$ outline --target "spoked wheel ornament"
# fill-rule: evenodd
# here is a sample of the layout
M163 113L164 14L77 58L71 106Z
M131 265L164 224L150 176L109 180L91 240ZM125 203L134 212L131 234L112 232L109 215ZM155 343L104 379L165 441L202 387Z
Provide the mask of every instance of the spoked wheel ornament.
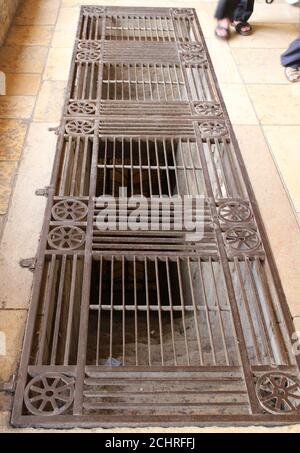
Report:
M25 390L24 401L28 411L35 415L58 415L64 412L69 408L73 401L74 393L74 379L66 376L55 373L44 373L32 379L28 384Z
M206 102L194 102L194 107L196 114L207 116L217 117L222 116L223 113L220 104L216 103Z
M203 46L200 44L196 42L189 42L185 43L182 43L180 46L181 51L186 52L198 52L203 50Z
M96 110L96 106L93 103L85 101L74 101L72 102L71 102L68 108L68 113L74 115L82 115L86 114L88 115L95 114Z
M227 201L229 202L222 203L219 207L219 215L220 219L226 222L235 223L244 222L248 222L252 217L250 209L246 204L240 202L234 201Z
M78 49L83 50L101 50L101 43L97 41L87 40L81 40L78 44Z
M214 122L204 122L199 125L200 132L203 138L204 137L220 137L228 134L228 131L225 124L224 123Z
M48 238L48 242L51 247L60 250L69 250L76 249L83 245L85 240L85 234L83 230L75 226L59 226L50 231Z
M104 12L104 8L95 6L85 6L83 10L84 15L87 15L91 17L102 15Z
M183 53L182 56L182 58L185 63L192 63L203 64L207 62L205 55L198 54L192 53Z
M189 8L177 8L173 10L173 12L174 16L183 17L193 17L194 15L193 10Z
M94 129L94 123L90 121L78 120L73 120L66 123L66 132L69 134L77 134L81 135L82 134L84 135L92 133Z
M100 50L86 49L85 50L81 50L78 52L76 57L77 61L81 62L82 63L90 63L97 62L100 58Z
M277 372L271 372L261 376L258 380L256 386L256 393L261 406L268 412L272 414L285 414L291 412L297 412L300 408L300 383L292 376Z
M67 199L60 201L53 206L52 211L52 215L55 220L60 221L70 220L73 221L79 221L85 218L87 214L88 210L87 206L82 202L78 200Z
M257 249L260 243L259 237L255 231L251 229L247 228L232 228L227 230L225 234L225 240L230 247L235 251L246 252L252 251Z

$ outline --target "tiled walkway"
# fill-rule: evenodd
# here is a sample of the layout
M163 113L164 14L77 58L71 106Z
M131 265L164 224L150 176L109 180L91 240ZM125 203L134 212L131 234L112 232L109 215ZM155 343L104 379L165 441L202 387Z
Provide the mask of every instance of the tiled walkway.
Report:
M0 356L0 379L7 379L14 370L19 354L30 295L32 276L30 272L19 267L19 259L34 256L36 249L46 200L34 196L34 190L48 184L55 150L56 136L47 129L58 124L60 117L74 40L80 4L104 4L134 6L141 5L141 0L26 0L19 10L5 44L0 50L0 69L7 74L7 97L0 96L0 236L2 231L2 245L0 251L0 329L6 336L6 356ZM289 305L296 322L300 324L300 228L300 188L298 172L300 165L300 84L291 85L286 81L279 63L280 54L297 34L300 9L290 6L281 0L267 6L263 0L257 1L252 22L255 33L249 37L234 36L228 44L214 39L214 15L215 1L142 0L143 6L188 6L196 8L207 42L217 75L241 149L270 240Z

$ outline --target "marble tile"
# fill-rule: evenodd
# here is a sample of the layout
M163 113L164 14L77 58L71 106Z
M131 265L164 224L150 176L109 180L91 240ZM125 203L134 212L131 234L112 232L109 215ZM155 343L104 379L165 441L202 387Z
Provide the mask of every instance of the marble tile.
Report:
M0 243L1 245L1 240L4 229L5 222L5 218L6 216L2 214L0 214Z
M258 4L256 0L254 10L251 20L254 24L256 22L265 23L275 23L279 24L288 23L299 23L299 9L286 4L286 2L279 3L278 0L271 5L266 4L265 2Z
M54 31L52 40L51 45L54 49L55 47L60 48L71 48L73 51L74 42L76 35L76 29L74 28L75 29L66 31L62 29Z
M65 81L52 81L48 80L43 82L37 101L34 113L34 121L60 121L64 100L65 90L67 85Z
M213 3L198 3L196 6L196 10L197 14L203 34L206 37L211 38L215 38L214 31L216 26L216 22L214 18L215 5L214 1ZM222 42L222 44L226 44L224 43Z
M36 95L38 91L40 83L40 76L36 74L6 74L6 93L8 96L25 95Z
M260 84L262 85L248 85L247 89L259 119L262 124L277 125L300 125L300 84L279 85L273 84L275 85Z
M293 202L296 212L300 212L300 180L299 176L300 164L300 126L264 126L264 133L268 141L277 165L287 189Z
M232 38L229 42L229 45L234 48L238 47L245 48L286 48L291 41L295 39L298 33L298 24L287 24L265 23L253 23L253 34L249 36L243 36L233 33Z
M0 118L9 118L26 119L30 118L32 113L35 100L35 97L31 96L0 96Z
M15 24L22 25L51 25L55 24L60 4L60 0L25 0L19 7L16 16L14 20Z
M11 161L0 161L0 214L4 214L7 212L11 191L16 170L17 166L17 162Z
M296 317L293 320L295 328L296 331L300 332L300 316Z
M46 47L32 46L4 46L0 48L0 69L6 73L42 73L44 68L45 63L47 56L48 50Z
M0 134L1 138L0 147L0 161L5 160L5 161L12 160L18 160L21 154L27 129L27 122L18 120L6 119L0 119Z
M63 30L67 31L71 30L75 30L77 27L78 22L79 18L79 9L77 8L61 8L58 17L56 25L56 30Z
M33 25L25 26L16 25L11 28L6 40L6 45L14 46L12 45L22 46L25 42L26 46L49 46L51 41L52 35L52 26L37 26Z
M262 83L269 84L287 84L289 83L285 77L283 68L280 62L280 56L285 49L256 49L236 48L232 48L232 55L238 67L238 70L242 77L244 82L248 84L258 84Z
M24 331L27 314L27 310L6 310L0 309L0 331L3 345L2 354L0 354L0 380L8 381L15 370L20 357L22 345Z
M206 38L206 42L219 83L242 83L242 80L240 76L235 62L232 56L231 51L227 43L219 41L214 38Z
M71 48L50 48L47 62L43 77L44 80L68 80L70 68L73 49Z
M21 308L28 308L31 291L33 274L26 269L22 269L19 264L19 259L31 257L36 254L40 234L47 200L43 197L35 196L35 190L49 185L56 146L57 137L53 132L49 132L48 128L55 126L55 123L36 123L32 122L29 128L24 149L18 170L18 175L11 201L11 206L9 212L0 250L0 300L4 303L6 308L12 309ZM30 221L23 221L30 218Z
M231 121L234 124L258 124L258 121L244 85L240 84L221 83L220 86Z

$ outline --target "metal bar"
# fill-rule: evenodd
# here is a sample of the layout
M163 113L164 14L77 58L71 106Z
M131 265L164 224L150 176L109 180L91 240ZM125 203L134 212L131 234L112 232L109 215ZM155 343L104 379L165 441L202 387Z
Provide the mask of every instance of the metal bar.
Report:
M146 303L147 311L147 331L148 351L148 361L150 368L152 363L151 352L151 337L150 316L149 298L148 277L147 258L146 257L144 258L145 286Z
M245 260L246 264L250 278L251 287L254 295L255 304L256 308L256 312L258 312L258 321L260 326L260 330L262 334L262 339L264 343L265 350L266 350L273 364L275 360L273 353L272 347L270 343L269 337L266 324L265 321L264 316L260 302L259 296L255 283L251 268L250 267L249 259L247 256Z
M48 316L49 314L51 297L52 293L52 288L54 276L55 267L56 259L55 255L52 255L51 260L50 266L48 270L47 280L45 294L45 300L43 308L43 315L41 327L41 334L39 340L37 360L37 364L40 365L43 363L43 359L47 328Z
M216 297L217 310L219 321L221 332L222 340L224 347L224 351L226 359L226 364L230 366L230 362L227 349L226 339L225 335L223 319L222 318L220 304L219 297L217 289L215 274L214 272L213 265L211 258L209 258L210 268L211 266L211 272L213 280ZM224 307L223 310L224 312Z
M72 173L70 189L70 195L73 196L74 196L75 191L75 187L77 180L77 170L79 157L80 141L80 137L77 137L76 142L74 154L74 160Z
M110 332L109 339L109 357L110 361L112 361L113 355L113 329L114 303L114 256L112 256L111 259L111 271L110 278L111 282L110 295L110 308L111 306L110 313L110 325L109 334Z
M100 259L99 280L99 290L98 303L97 310L98 308L97 325L97 331L96 352L96 363L97 367L99 365L100 351L100 347L101 343L100 339L101 331L101 319L102 299L102 291L103 271L103 258L101 255ZM91 305L89 309L92 309Z
M62 257L62 262L61 267L59 287L58 293L58 297L56 305L56 310L53 337L50 364L53 365L56 363L57 355L57 351L59 331L60 327L63 293L65 282L65 278L66 262L67 256L64 254Z
M125 260L123 255L122 260L122 351L123 349L122 358L123 356L122 364L125 365L125 360L126 340L126 315L125 288Z
M82 164L80 180L80 183L79 196L84 196L85 194L85 176L87 163L88 147L89 140L90 139L86 138L84 140L84 147Z
M209 156L209 160L211 163L214 175L215 181L217 185L218 194L217 192L215 195L217 197L222 197L223 193L220 182L216 166L215 160L213 156L211 142L209 139L206 142L208 149ZM224 185L226 185L226 181L224 177L223 179L224 181ZM228 192L226 189L226 194L227 196ZM221 171L223 170L221 166Z
M177 363L176 346L176 345L174 333L174 321L173 310L172 293L170 279L169 262L167 257L166 261L167 281L168 292L170 308L171 331L174 360L174 364L176 367Z
M179 152L180 152L183 165L185 181L186 185L186 190L185 194L189 194L190 192L189 181L187 176L186 165L183 150L182 144L183 142L181 138L180 137L179 144ZM181 195L183 195L182 193Z
M186 350L187 364L190 365L190 356L188 344L187 333L186 327L185 316L186 305L184 305L183 287L181 278L180 265L180 261L178 257L176 262L177 266L177 270L179 285L180 296L182 315L182 322L184 334L185 348Z
M135 314L135 349L136 361L136 365L137 367L139 363L138 348L138 312L137 303L138 305L137 299L137 295L136 280L137 282L136 275L136 259L134 255L133 267L134 273L134 294Z
M72 270L71 285L69 301L68 319L66 332L65 349L64 358L64 362L63 362L65 366L68 365L70 350L71 342L71 338L73 319L74 310L75 296L76 281L77 273L77 268L78 256L74 255L72 259Z
M216 358L216 354L215 349L210 321L208 305L206 292L203 277L200 258L198 258L198 262L199 272L201 287L204 298L204 302L206 319L208 328L210 344L210 348L212 353L213 363L215 366L217 363Z
M244 306L246 310L247 317L251 331L252 343L254 347L256 358L257 361L263 360L257 340L257 335L255 331L254 325L251 312L248 298L245 289L238 260L235 256L234 260L235 266L237 273L241 292L244 305Z
M159 326L160 342L161 361L162 367L164 364L164 353L163 338L163 334L162 313L162 309L160 295L159 273L158 270L158 261L156 256L155 258L155 269L156 281L157 301L157 306L156 308L158 311ZM150 308L151 311L151 305L149 308Z
M190 261L188 257L187 259L188 272L189 278L191 295L192 299L192 303L194 308L194 321L196 330L197 342L199 353L200 365L204 365L203 356L202 344L201 340L199 327L197 313L196 303L194 293L194 287L192 279L191 271L190 266Z
M155 100L154 99L153 94L152 83L150 69L150 65L148 62L147 67L148 71L149 85L149 86L151 101Z
M163 150L164 154L165 166L166 172L165 170L167 180L168 192L168 196L170 197L172 196L172 192L170 182L170 177L169 173L168 160L166 148L166 143L164 138L163 143Z

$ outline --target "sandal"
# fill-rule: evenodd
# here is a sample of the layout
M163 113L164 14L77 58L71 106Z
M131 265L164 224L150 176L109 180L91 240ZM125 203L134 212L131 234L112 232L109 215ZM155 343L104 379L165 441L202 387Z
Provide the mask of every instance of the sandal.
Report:
M230 36L230 31L229 27L226 27L220 24L218 24L215 30L215 36L219 39L224 40L228 40ZM217 32L220 31L222 31L220 30L227 32L223 35L221 35Z
M252 32L252 27L248 22L244 22L240 21L242 22L234 23L234 22L231 24L235 29L237 33L241 35L246 36L250 35ZM248 27L248 30L246 31L241 29L246 28L244 27Z
M287 78L289 82L293 83L298 82L300 82L300 68L287 67L285 68L285 72L286 78Z

